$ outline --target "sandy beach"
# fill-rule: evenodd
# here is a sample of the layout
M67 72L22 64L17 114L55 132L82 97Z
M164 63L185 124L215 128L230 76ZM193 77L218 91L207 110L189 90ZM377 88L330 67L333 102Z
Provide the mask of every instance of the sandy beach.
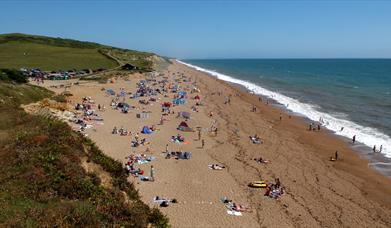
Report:
M72 106L80 102L83 97L91 97L97 105L105 105L106 111L97 111L104 121L93 124L93 128L86 130L86 134L108 155L125 164L129 155L144 153L156 157L152 162L138 166L148 175L152 164L155 169L155 181L141 181L138 177L129 176L128 180L135 184L143 200L152 207L159 207L152 201L155 196L178 199L178 203L171 204L167 207L160 207L161 211L168 216L173 227L391 227L391 180L368 167L368 162L360 158L351 148L349 143L334 136L325 130L315 131L308 131L308 124L300 117L290 115L238 87L219 80L174 61L164 73L172 84L177 84L183 88L190 87L194 82L201 91L198 93L189 93L185 104L173 107L174 114L169 114L163 125L159 124L161 117L161 103L172 101L174 93L167 93L167 97L159 94L156 101L146 105L140 104L139 100L149 98L124 99L130 105L136 107L125 114L109 106L113 98L104 91L110 88L117 92L122 88L128 92L135 92L139 81L146 78L142 75L130 75L128 80L119 79L107 84L87 81L80 81L79 85L73 85L67 90L74 95L69 99ZM284 194L277 199L264 196L265 190L247 187L251 181L262 180L272 183L278 177L284 189ZM177 117L177 112L185 111L191 113L191 118L186 122L194 129L201 129L201 135L206 145L202 148L196 132L182 132L177 130L177 126L184 120ZM248 205L251 209L238 216L228 215L226 206L219 200L224 196L238 203ZM166 143L170 151L189 151L193 155L187 160L165 159ZM73 81L46 81L44 86L59 93L65 89L57 87ZM135 148L130 145L136 132L151 144ZM126 137L111 133L114 126L127 128L133 134ZM159 130L152 134L144 135L139 132L146 125L155 125ZM170 141L171 137L181 133L187 143L175 143ZM201 96L202 106L197 106L198 112L190 111L196 102L193 98L197 95ZM248 136L256 134L262 139L263 144L253 144ZM149 118L142 119L135 116L143 111L151 111ZM226 167L221 170L213 170L207 167L211 164L220 164ZM334 162L328 160L337 149L339 153L339 160ZM208 132L214 122L218 130L217 136ZM266 164L260 164L253 160L260 157L271 161ZM227 97L230 97L230 104L225 104ZM251 112L254 104L257 112ZM163 80L162 75L155 80ZM183 73L185 77L178 77Z

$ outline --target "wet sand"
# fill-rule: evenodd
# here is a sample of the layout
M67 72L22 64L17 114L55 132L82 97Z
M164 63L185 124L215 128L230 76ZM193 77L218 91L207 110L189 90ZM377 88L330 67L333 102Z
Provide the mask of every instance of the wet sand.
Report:
M152 199L155 195L176 199L180 202L161 209L163 213L167 214L173 227L361 227L391 227L391 180L368 167L368 162L362 159L353 151L348 143L332 135L328 131L310 132L306 123L302 118L288 115L277 108L259 101L257 96L248 93L238 88L178 63L169 66L169 72L182 72L197 82L204 105L200 107L200 112L191 112L189 108L196 102L190 98L185 105L174 107L173 111L188 111L193 115L189 123L192 128L200 127L204 129L202 136L206 143L205 149L200 148L201 143L197 139L197 132L179 132L176 128L181 121L174 115L169 116L170 120L163 125L158 125L161 113L160 102L172 100L172 94L168 97L160 97L158 102L145 106L139 106L138 99L132 100L127 98L126 102L141 107L137 110L132 110L126 115L110 108L111 98L101 91L101 87L112 88L117 91L122 87L129 91L135 91L137 81L143 76L134 76L128 81L119 80L112 84L100 84L92 82L71 87L72 103L79 102L82 97L91 96L97 103L106 105L107 111L98 113L104 118L104 125L96 124L93 129L87 130L88 135L108 155L124 163L131 152L142 153L148 147L157 159L151 163L140 166L148 175L150 164L156 168L156 182L142 182L130 176L129 181L135 183L143 200L153 207ZM132 132L139 132L144 125L155 125L161 130L156 133L144 136L152 142L149 146L139 147L135 149L130 147L131 136L112 135L111 131L114 126L123 126ZM278 177L287 191L278 201L264 196L264 190L247 188L247 184L251 181L261 179L271 181ZM246 212L240 217L227 215L225 206L218 200L225 195L236 202L251 205L252 212ZM172 150L192 151L191 160L164 159L165 144ZM182 133L190 144L181 145L170 142L170 136ZM218 136L209 135L206 131L213 121L217 121ZM152 112L149 119L137 119L136 115L142 108ZM219 162L228 168L221 171L209 170L207 165ZM258 134L265 142L260 145L252 144L248 136ZM259 157L272 161L266 165L257 164L252 158ZM340 161L330 162L329 157L334 155L335 150L339 151ZM230 105L224 104L225 97L232 94ZM251 112L252 105L257 105L257 113ZM207 116L210 111L214 113L213 117ZM179 84L183 86L190 83L183 82ZM59 93L63 89L53 89Z

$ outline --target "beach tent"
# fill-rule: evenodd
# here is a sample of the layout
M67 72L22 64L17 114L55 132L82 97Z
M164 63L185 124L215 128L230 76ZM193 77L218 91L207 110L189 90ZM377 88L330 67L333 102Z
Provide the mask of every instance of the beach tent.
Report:
M191 114L188 112L179 112L178 115L178 117L181 117L186 119L190 119Z
M123 107L122 110L123 113L128 113L129 111L129 107Z
M115 95L115 94L114 90L110 89L108 89L107 88L106 93L110 95Z
M121 103L118 103L117 107L122 108L126 108L124 107L129 108L130 107L129 104L123 102L119 102Z
M144 126L141 132L141 133L146 134L152 134L152 133L151 129L147 126Z
M182 97L185 97L187 94L187 92L181 91L177 93L179 94L178 95Z
M185 104L185 99L173 99L173 102L172 103L176 105L181 105Z
M190 126L186 123L188 122L182 121L179 125L178 127L188 127Z
M181 131L189 132L193 132L193 129L189 127L189 125L184 121L182 121L179 125L177 129Z

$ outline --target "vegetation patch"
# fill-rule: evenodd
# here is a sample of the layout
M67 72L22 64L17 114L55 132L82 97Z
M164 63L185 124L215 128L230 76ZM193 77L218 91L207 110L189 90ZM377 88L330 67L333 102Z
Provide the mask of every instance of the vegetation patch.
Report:
M26 75L25 75L20 71L12 69L0 69L0 81L8 82L25 83L29 80L28 79Z
M120 162L114 160L104 155L92 141L73 131L66 123L57 120L26 114L18 105L31 102L53 95L46 90L29 85L13 85L6 83L0 83L0 98L3 102L0 108L0 166L0 225L5 226L36 226L40 227L59 226L107 226L146 227L150 225L158 227L168 227L168 220L157 208L151 209L140 200L138 193L132 184L127 181L127 176ZM93 163L109 174L112 182L110 187L103 185L99 175L88 173L82 164L82 160L87 157L89 162ZM12 91L3 92L7 88L13 88Z
M113 68L118 64L113 60L99 53L97 49L58 46L54 46L40 43L34 43L23 41L10 41L5 43L0 43L0 67L17 69L24 68L38 68L42 70L52 71L56 71L74 69L79 70L86 69Z
M0 35L0 68L12 68L16 69L23 68L37 68L48 71L57 71L73 69L79 70L86 69L98 70L99 69L113 69L127 63L131 64L137 67L139 72L145 72L152 71L154 67L166 61L166 60L152 53L117 48L96 43L75 40L23 34L6 34Z

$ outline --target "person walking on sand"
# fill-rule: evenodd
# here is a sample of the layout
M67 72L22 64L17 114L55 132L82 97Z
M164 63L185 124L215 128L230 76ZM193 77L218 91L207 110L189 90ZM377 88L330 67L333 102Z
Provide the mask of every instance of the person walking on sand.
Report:
M201 129L198 129L198 141L201 140Z
M154 165L151 165L150 172L151 181L155 182L153 181L155 181L155 176L154 178L155 174L155 170L153 166Z
M204 148L205 144L205 140L203 138L201 141L201 148Z
M165 151L167 154L168 152L168 144L166 144Z
M376 150L376 145L374 145L373 147L373 151L375 154Z
M338 151L335 151L335 160L338 160Z
M356 140L356 135L354 135L352 139L352 143L354 144Z

